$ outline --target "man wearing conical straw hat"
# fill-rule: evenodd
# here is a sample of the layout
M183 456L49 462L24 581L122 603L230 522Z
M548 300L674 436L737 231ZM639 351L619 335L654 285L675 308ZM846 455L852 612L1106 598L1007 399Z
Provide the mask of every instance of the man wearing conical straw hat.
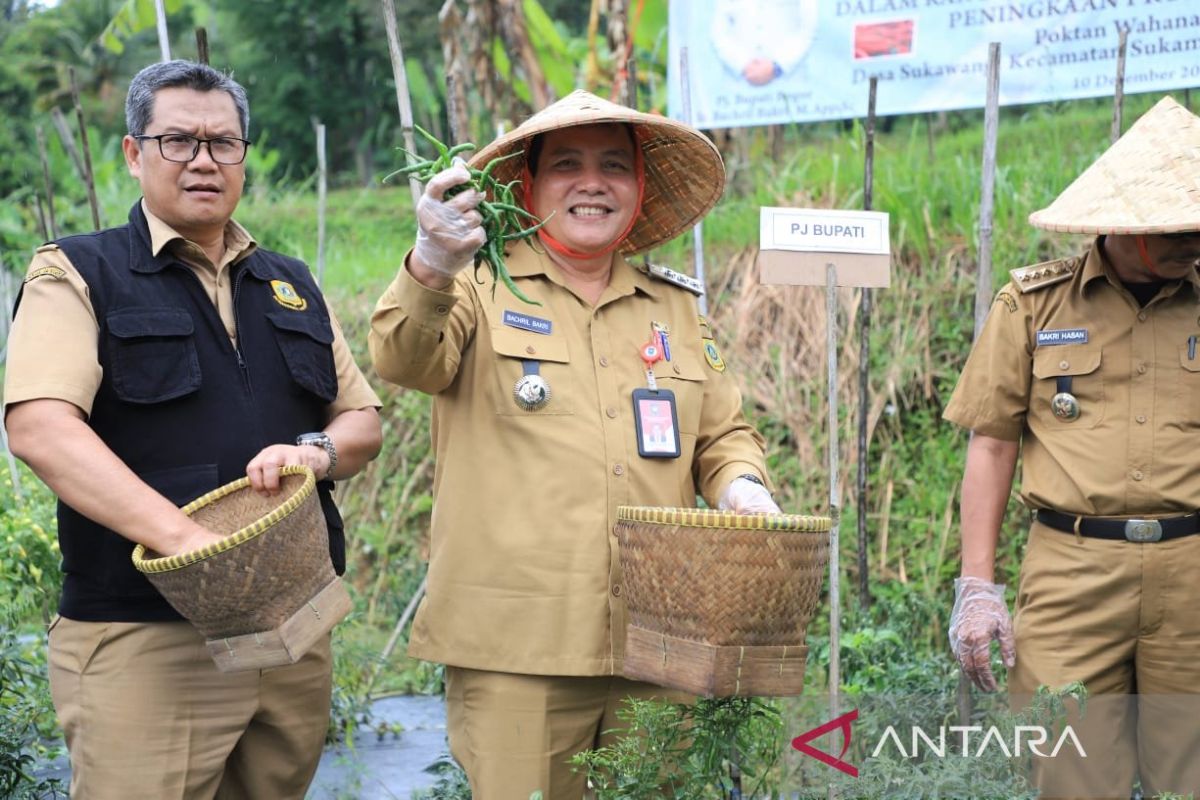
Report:
M1200 119L1169 98L1162 99L1049 206L1029 216L1032 224L1050 230L1096 236L1084 255L1013 270L1012 280L1000 291L944 415L972 432L962 495L962 566L950 628L952 647L965 672L984 690L997 686L990 664L990 642L997 638L1014 694L1081 681L1090 694L1082 740L1088 759L1034 759L1043 796L1128 797L1137 777L1145 794L1200 791L1200 726L1194 725L1200 682L1200 515L1200 348ZM1023 452L1022 500L1036 513L1024 559L1014 621L1009 618L1003 587L993 584L996 545L1019 449Z
M685 275L633 265L626 257L652 248L688 229L718 202L724 183L723 163L711 141L687 125L624 108L580 90L540 112L475 155L476 168L509 154L492 172L501 185L519 178L524 207L546 221L537 238L509 247L506 261L517 290L537 304L527 304L503 286L482 285L467 270L484 241L478 191L446 192L468 180L468 169L456 165L430 180L418 206L418 240L373 314L370 344L376 370L390 381L434 394L433 431L437 460L428 590L415 619L409 653L446 664L450 749L467 771L475 798L527 798L534 790L556 800L582 797L585 779L566 762L622 725L615 713L626 697L663 696L664 689L621 678L626 611L614 527L618 505L695 506L698 493L711 505L743 512L779 512L767 488L762 438L741 417L741 398L692 292L703 289ZM654 436L655 423L671 425L671 436Z

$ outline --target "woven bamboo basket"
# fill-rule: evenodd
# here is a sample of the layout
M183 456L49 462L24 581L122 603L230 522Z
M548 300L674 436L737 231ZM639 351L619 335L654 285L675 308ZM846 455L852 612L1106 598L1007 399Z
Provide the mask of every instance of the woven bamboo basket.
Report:
M222 671L260 669L294 663L319 639L350 612L351 600L331 564L327 528L310 468L287 465L280 470L280 492L268 498L252 490L248 477L229 483L191 502L181 510L205 528L226 538L202 549L164 558L139 545L134 549L133 563L178 611L208 638L208 651Z
M795 515L738 514L703 509L619 507L616 527L629 621L625 637L624 675L705 696L787 696L801 693L807 649L805 643L807 626L817 606L828 557L830 518Z

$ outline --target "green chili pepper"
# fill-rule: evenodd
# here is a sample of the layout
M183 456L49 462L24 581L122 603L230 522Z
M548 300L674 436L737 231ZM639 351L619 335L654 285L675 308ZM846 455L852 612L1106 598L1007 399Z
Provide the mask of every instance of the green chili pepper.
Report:
M521 182L518 178L503 185L492 177L493 169L501 162L521 155L521 150L491 160L483 169L468 168L470 178L466 183L453 187L445 193L448 197L473 188L485 195L478 205L487 239L475 256L475 280L480 283L479 268L486 262L493 279L493 296L496 283L502 283L518 298L524 302L535 305L542 304L527 297L514 283L504 263L504 243L524 239L535 234L546 222L519 205L515 196L515 189ZM436 148L439 157L432 159L426 159L401 148L407 159L412 159L411 163L385 177L384 182L398 175L410 176L424 183L451 166L454 158L467 151L476 149L474 144L467 142L450 147L420 127L415 125L413 129ZM523 227L522 217L537 223L528 227Z

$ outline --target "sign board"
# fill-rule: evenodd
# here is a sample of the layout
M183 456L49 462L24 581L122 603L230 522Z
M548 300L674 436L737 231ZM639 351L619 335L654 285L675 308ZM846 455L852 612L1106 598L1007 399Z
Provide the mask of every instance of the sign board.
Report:
M807 285L826 285L826 265L834 263L837 273L837 284L841 286L886 287L890 285L889 215L885 212L848 210L763 207L760 212L760 248L757 261L762 284Z
M1200 1L1186 0L671 0L669 9L668 108L671 117L682 119L680 48L687 47L692 121L699 128L720 128L865 117L870 77L878 78L877 112L880 116L979 107L985 105L989 42L1001 43L1000 105L1008 105L1113 95L1121 31L1127 32L1125 92L1161 92L1200 86Z

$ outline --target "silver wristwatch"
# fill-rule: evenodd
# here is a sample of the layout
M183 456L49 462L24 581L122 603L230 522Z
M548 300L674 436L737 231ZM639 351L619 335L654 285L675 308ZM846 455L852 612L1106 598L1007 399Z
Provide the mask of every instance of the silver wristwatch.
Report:
M338 458L336 449L330 437L324 432L301 433L296 440L296 446L310 445L323 448L329 457L329 467L325 474L317 479L324 480L329 478L337 464Z

